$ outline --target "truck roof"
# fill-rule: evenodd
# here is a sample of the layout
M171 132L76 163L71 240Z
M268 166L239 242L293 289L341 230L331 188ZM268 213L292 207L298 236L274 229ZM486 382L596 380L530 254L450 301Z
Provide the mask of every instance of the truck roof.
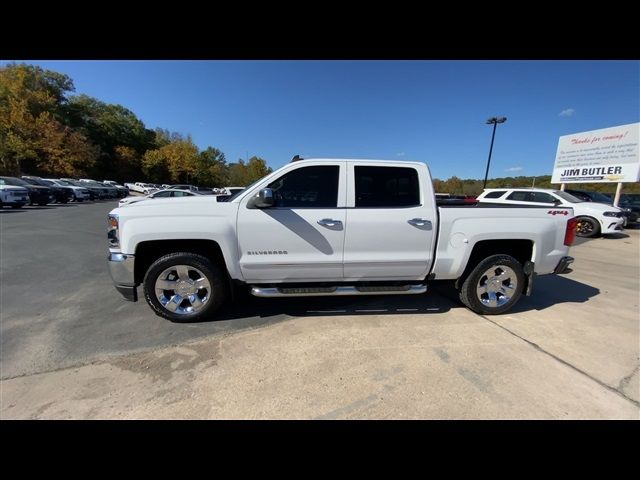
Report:
M307 158L295 160L296 163L300 162L323 161L334 161L347 162L351 163L356 162L390 163L406 164L425 165L425 163L423 162L412 160L382 159L349 158L332 158L320 157L318 158Z
M495 188L485 188L484 191L493 191L516 190L523 190L543 192L555 192L560 190L558 189L554 189L530 187L499 187Z

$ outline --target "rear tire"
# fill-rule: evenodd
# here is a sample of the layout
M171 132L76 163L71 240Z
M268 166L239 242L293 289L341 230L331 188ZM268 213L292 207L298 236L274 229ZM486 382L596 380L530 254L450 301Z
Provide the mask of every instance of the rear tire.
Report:
M581 216L576 218L577 223L576 228L576 235L580 237L587 238L591 238L599 236L600 232L600 226L598 221L591 217Z
M212 316L229 297L226 272L204 256L188 252L179 252L162 256L150 266L145 276L143 284L145 300L156 314L173 322L180 323L194 322Z
M477 265L464 281L459 291L459 298L463 304L476 313L486 315L492 315L504 313L512 308L521 296L525 281L525 276L522 266L514 257L507 255L493 255L485 259Z
M19 209L22 208L22 205L12 205L11 208L15 209Z

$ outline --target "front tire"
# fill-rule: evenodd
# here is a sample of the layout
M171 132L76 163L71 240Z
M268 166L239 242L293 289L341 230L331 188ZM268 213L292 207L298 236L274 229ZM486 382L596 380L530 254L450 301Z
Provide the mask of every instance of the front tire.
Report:
M576 218L576 235L580 237L591 238L599 236L600 232L600 227L599 222L590 217L582 216Z
M226 276L224 271L204 256L188 252L179 252L166 255L158 259L149 267L143 282L145 299L156 314L173 322L182 323L198 321L210 316L217 311L228 297Z
M467 277L460 288L459 297L463 304L476 313L486 315L492 315L504 313L512 308L521 296L525 282L525 277L522 266L516 259L508 255L493 255L481 261Z

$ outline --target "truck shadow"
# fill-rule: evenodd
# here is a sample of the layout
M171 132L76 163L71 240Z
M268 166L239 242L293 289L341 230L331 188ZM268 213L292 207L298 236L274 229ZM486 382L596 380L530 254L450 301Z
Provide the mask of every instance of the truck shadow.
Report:
M363 315L388 315L444 313L454 309L466 307L460 303L457 292L451 282L435 282L430 285L428 294L400 296L389 295L385 296L304 297L266 299L254 297L246 292L239 292L234 302L223 307L211 321L219 321L245 319L251 317L270 317L285 315L295 317L316 316ZM535 279L533 295L529 297L523 296L509 313L517 313L535 310L539 311L563 303L583 303L600 293L599 289L590 286L560 275L546 275Z
M567 303L585 303L591 298L599 294L600 290L589 285L575 281L570 278L559 275L543 275L545 276L535 277L532 296L528 297L523 295L518 302L508 313L513 314L534 310L540 311L558 304ZM436 286L435 290L441 295L455 302L458 307L465 308L458 300L458 294L451 282L436 282Z
M541 277L536 278L534 282L533 293L530 297L523 296L509 313L516 313L533 310L543 310L557 304L566 303L584 303L588 301L599 294L600 290L589 285L581 283L561 275L546 275Z

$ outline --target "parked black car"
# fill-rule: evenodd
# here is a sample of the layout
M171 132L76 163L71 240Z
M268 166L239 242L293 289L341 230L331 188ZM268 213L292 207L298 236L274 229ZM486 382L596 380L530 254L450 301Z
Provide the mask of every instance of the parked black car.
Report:
M14 177L8 177L2 176L0 178L4 180L6 184L11 185L25 187L29 191L30 205L37 204L43 206L53 202L55 198L52 190L48 187L30 184L21 179Z
M90 195L90 200L95 200L107 198L107 193L106 189L101 188L90 185L84 182L70 178L60 178L63 180L75 186L79 186L88 190Z
M621 194L619 202L619 207L623 209L623 210L627 210L635 214L635 220L630 220L630 222L639 223L640 217L640 194Z
M47 187L51 189L55 197L55 201L59 203L67 203L74 198L73 189L67 187L52 185L46 182L39 177L31 176L22 176L23 180L28 183L35 186L42 186Z
M613 199L608 196L598 192L592 192L583 190L565 189L566 192L586 202L595 202L609 205L613 205ZM635 211L631 208L623 206L622 199L619 203L619 207L623 212L625 220L623 226L626 226L630 223L637 223L640 212L640 208L636 209Z
M103 189L103 198L119 198L119 194L117 189L115 187L104 184L91 179L80 179L80 184L85 185L92 188Z

